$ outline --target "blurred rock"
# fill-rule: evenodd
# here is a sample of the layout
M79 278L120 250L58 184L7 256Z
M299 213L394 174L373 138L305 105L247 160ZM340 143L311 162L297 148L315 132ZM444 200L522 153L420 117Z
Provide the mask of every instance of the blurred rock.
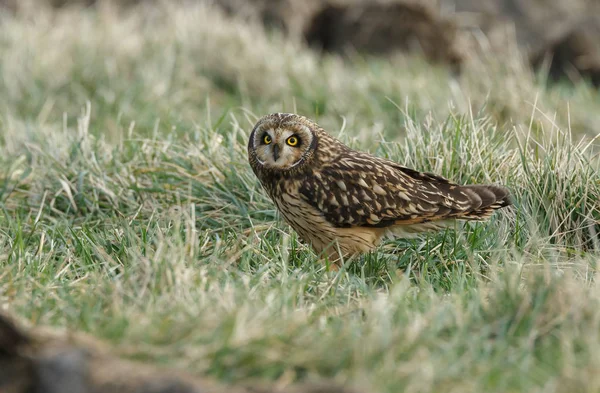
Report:
M343 53L354 50L364 53L382 55L397 51L408 52L420 52L433 61L459 65L462 57L455 43L457 29L453 21L442 18L430 2L409 1L321 0L219 0L215 2L231 15L258 19L268 27L280 28L290 36L303 39L313 47L326 52Z
M584 0L563 1L559 0L309 0L217 0L229 13L249 15L253 12L240 12L242 8L252 9L254 14L267 25L281 28L292 35L302 36L310 45L325 51L339 53L348 50L383 55L398 51L423 53L428 59L457 67L464 62L472 48L467 45L465 37L482 31L501 57L508 44L507 39L515 38L518 46L534 67L549 62L549 76L555 79L565 77L576 80L579 76L590 77L598 86L600 77L600 1ZM509 37L498 32L513 29L516 37Z
M19 327L7 316L0 314L0 392L7 393L181 393L352 393L341 387L330 385L303 386L281 389L266 386L242 387L221 385L209 380L196 378L174 370L163 369L121 359L112 354L109 347L91 337L77 333L68 335L48 330L38 329L27 331Z
M556 80L566 76L573 81L577 81L581 76L589 79L596 86L600 86L600 16L595 18L591 18L586 21L579 24L571 31L559 40L550 44L545 50L537 54L533 54L530 58L534 66L538 66L543 65L545 61L550 63L548 69L550 78Z
M435 8L425 3L404 1L388 2L365 1L358 3L337 4L333 3L324 5L308 22L305 31L305 38L309 44L329 52L343 52L348 49L353 49L363 53L385 54L397 51L421 53L431 60L457 66L462 62L462 56L457 43L457 27L452 20L442 18Z
M26 359L20 355L20 351L24 348L30 345L29 339L13 324L11 320L0 315L0 391L10 393L29 392L31 387L31 381L29 377L34 372L32 362Z
M493 34L499 30L513 27L517 45L528 60L536 67L544 65L548 68L550 78L557 79L567 77L575 81L581 76L590 78L596 85L600 85L600 2L592 0L575 0L571 1L549 0L447 0L455 9L455 18L464 30L481 30L490 41L491 46L501 51L507 44L505 36Z

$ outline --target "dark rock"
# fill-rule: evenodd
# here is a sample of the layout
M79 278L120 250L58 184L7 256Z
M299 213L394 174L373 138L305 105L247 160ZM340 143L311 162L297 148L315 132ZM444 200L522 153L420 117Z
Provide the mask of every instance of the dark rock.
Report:
M566 77L571 80L576 81L582 77L588 79L596 86L600 86L600 18L592 18L585 23L580 24L572 31L561 39L551 44L540 53L531 56L531 60L534 66L540 66L545 63L549 63L548 71L549 77L553 80L559 80Z
M588 0L575 0L567 2L559 0L444 0L440 1L384 0L217 0L231 15L253 15L267 26L280 28L289 34L303 37L310 45L323 51L341 53L351 50L378 55L386 55L398 51L423 53L429 60L457 67L465 61L472 48L466 46L462 37L470 36L472 32L481 31L488 37L491 45L502 57L511 43L507 40L515 38L518 47L535 68L549 61L549 76L554 79L563 78L577 79L581 76L590 78L598 86L600 68L600 2ZM515 37L496 33L508 29L514 29ZM447 12L443 16L439 2Z
M491 41L492 46L501 49L508 44L501 39L494 42L492 31L500 26L513 26L518 47L534 67L547 66L551 79L569 78L576 81L581 76L590 78L595 85L600 85L600 2L585 0L562 1L558 0L451 0L455 6L457 21L466 15L472 21L468 27L478 29L485 33Z
M431 7L419 3L405 2L382 3L374 2L366 2L358 4L332 4L326 6L312 18L307 27L305 37L309 44L330 52L343 52L347 49L354 49L360 52L375 54L388 54L396 51L421 53L431 60L458 66L462 60L462 56L456 44L458 27L452 21L442 18L436 10Z
M260 21L269 28L278 28L294 38L302 38L313 47L326 52L344 53L354 50L368 54L383 55L395 52L417 52L423 54L432 61L447 63L457 67L461 62L462 56L456 43L458 28L451 20L440 17L440 13L430 5L415 1L396 1L390 2L359 0L254 0L247 1L232 0L218 0L217 4L229 14L244 18L248 17Z

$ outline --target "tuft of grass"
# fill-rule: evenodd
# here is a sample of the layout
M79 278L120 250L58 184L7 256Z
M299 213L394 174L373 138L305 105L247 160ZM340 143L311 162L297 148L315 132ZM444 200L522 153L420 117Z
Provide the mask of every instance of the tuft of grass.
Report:
M374 392L418 392L597 391L600 384L600 296L595 280L596 262L600 256L600 161L592 132L599 112L587 85L546 87L521 67L511 67L483 58L459 80L417 58L359 59L320 58L303 47L251 25L231 21L209 6L170 5L157 8L142 6L125 13L108 8L89 10L36 11L0 19L0 143L0 300L3 308L35 323L81 329L111 342L124 356L205 374L230 382L331 379ZM247 164L246 143L252 124L262 114L277 110L295 111L315 118L343 142L421 170L435 172L462 183L503 183L513 191L515 206L497 213L489 223L457 224L456 228L411 240L397 239L331 273L279 218Z

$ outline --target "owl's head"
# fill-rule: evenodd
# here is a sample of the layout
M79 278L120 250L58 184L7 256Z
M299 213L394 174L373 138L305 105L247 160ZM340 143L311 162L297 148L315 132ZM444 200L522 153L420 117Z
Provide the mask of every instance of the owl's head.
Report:
M264 169L279 170L288 170L302 166L310 159L317 146L318 137L314 134L317 126L308 119L294 114L280 113L275 113L263 117L255 125L249 138L248 150L250 161Z

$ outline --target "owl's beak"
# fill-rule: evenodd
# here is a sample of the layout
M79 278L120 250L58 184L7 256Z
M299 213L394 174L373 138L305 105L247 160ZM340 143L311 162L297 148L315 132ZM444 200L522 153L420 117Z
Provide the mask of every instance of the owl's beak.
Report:
M277 161L279 157L280 149L279 145L275 144L273 147L273 155L274 161Z

